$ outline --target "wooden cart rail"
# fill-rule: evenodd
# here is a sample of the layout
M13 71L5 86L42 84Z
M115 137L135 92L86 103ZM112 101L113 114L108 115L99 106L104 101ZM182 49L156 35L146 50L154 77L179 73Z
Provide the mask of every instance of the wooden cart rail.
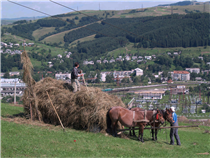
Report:
M194 125L190 126L177 126L163 127L158 127L144 128L145 129L160 129L173 128L185 128L194 127L198 127L198 125ZM120 129L117 131L126 131L131 129ZM134 128L134 130L139 130L139 128Z

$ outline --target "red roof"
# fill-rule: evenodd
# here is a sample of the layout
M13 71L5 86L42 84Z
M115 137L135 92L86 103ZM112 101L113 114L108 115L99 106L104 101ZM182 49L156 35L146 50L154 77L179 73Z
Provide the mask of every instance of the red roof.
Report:
M179 74L189 74L189 72L187 71L174 71L174 73Z
M170 79L166 82L170 83L174 82Z

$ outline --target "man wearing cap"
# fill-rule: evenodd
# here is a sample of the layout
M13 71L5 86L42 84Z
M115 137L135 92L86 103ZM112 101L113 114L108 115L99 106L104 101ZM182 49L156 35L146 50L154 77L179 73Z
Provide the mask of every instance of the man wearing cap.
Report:
M178 133L178 128L171 128L170 133L170 138L171 140L170 145L174 145L174 135L177 143L177 145L181 145L181 144ZM173 113L172 112L173 120L173 124L172 122L171 126L178 126L178 121L177 116L175 112L175 108L173 107L171 107L171 109Z

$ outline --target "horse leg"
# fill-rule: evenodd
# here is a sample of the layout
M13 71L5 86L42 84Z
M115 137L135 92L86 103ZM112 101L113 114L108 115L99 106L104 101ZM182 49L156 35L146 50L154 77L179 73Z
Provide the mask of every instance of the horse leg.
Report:
M136 136L134 128L136 127L132 127L133 131L133 136L137 137Z
M157 140L157 134L158 130L156 128L155 130L155 140Z
M152 133L152 140L154 140L154 129L151 129Z
M140 139L141 133L141 128L139 126L139 133L138 140L141 141L141 137Z
M132 136L131 131L131 127L129 127L129 135Z
M116 122L112 122L113 135L115 138L117 135L116 130L117 122L116 120Z
M142 125L141 130L141 142L144 143L143 136L144 125L143 127Z

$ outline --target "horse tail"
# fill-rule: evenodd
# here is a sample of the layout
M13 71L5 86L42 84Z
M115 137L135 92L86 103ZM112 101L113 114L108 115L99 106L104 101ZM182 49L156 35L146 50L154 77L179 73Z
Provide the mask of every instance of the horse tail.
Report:
M107 113L106 116L107 129L106 130L107 133L111 133L111 119L109 115L109 113L112 108L110 108Z

